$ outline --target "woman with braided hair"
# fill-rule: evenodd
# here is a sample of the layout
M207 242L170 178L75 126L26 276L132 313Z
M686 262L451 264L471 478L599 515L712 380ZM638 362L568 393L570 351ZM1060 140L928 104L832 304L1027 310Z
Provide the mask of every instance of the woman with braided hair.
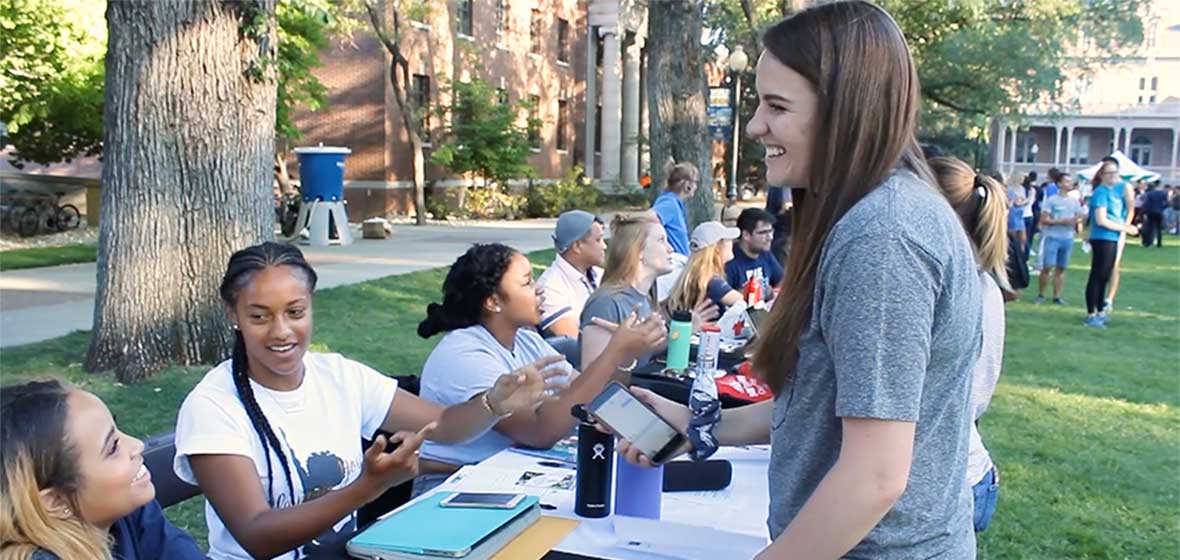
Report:
M451 443L466 441L513 412L532 410L545 400L545 393L560 387L556 371L542 371L556 359L538 360L499 376L488 389L459 404L445 408L401 390L393 380L364 365L335 354L308 352L312 329L312 298L317 276L296 247L265 242L233 253L219 291L234 329L235 343L232 357L211 370L184 400L177 422L175 471L181 479L199 485L207 499L210 555L215 558L300 558L355 530L356 510L388 489L412 479L418 472L418 449L424 438ZM360 441L380 430L396 434L391 437L377 436L369 450L361 450ZM387 452L387 443L401 445Z
M534 360L561 357L535 330L540 321L541 291L534 281L532 267L527 257L510 247L496 243L474 245L451 266L443 285L443 303L431 303L417 333L424 338L446 333L428 357L421 375L421 396L445 404L465 402L492 385L501 371L514 369ZM659 314L637 317L634 313L615 328L601 353L589 361L580 375L567 361L560 360L560 368L570 379L569 386L540 407L504 418L475 438L457 445L431 441L423 445L422 475L415 482L415 493L422 493L465 464L476 463L516 443L535 448L548 448L570 434L576 422L569 412L573 405L589 402L612 380L628 383L627 365L664 343L666 330Z

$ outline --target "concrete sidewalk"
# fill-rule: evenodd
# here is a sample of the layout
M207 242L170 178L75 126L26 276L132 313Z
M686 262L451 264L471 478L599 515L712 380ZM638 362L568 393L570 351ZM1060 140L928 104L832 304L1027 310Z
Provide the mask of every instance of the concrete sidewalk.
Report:
M324 288L357 283L381 277L449 265L475 242L500 242L525 252L552 247L551 236L555 219L539 219L508 222L478 222L462 225L394 225L394 234L385 240L364 240L357 232L354 244L344 247L300 247L319 275L318 287ZM45 268L0 272L0 347L32 343L58 337L77 330L90 330L93 321L95 282L95 263L88 263Z

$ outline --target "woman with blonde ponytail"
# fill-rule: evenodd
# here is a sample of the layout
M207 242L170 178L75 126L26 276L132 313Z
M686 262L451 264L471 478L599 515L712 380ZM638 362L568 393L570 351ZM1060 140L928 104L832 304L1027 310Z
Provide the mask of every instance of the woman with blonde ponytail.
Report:
M1008 290L1006 263L1008 247L1007 226L1008 202L1005 190L1001 184L990 177L976 174L967 164L953 157L938 157L927 160L944 195L960 218L974 246L980 271L979 280L982 296L982 345L972 373L972 389L970 398L971 422L966 475L967 485L972 488L974 531L985 530L995 510L999 491L999 473L980 437L978 423L989 404L1001 372L1005 332L1004 290Z
M155 499L155 489L142 458L143 442L119 431L107 407L96 396L56 381L44 381L0 388L0 499L0 560L108 560L189 559L206 558L190 536L167 521Z

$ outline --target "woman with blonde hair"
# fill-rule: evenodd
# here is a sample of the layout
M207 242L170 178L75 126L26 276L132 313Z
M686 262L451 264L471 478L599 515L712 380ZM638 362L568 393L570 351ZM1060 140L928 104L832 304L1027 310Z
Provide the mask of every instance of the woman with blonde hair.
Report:
M703 222L694 229L690 243L692 251L684 270L664 305L670 311L690 311L705 299L718 307L720 312L741 300L742 295L727 283L725 272L725 264L734 258L732 241L741 235L737 227L725 227L720 222Z
M921 95L916 68L900 27L886 11L871 2L852 0L817 4L775 24L766 30L755 76L759 103L746 132L764 145L768 184L791 185L796 213L784 287L760 335L752 369L773 389L775 400L724 410L712 436L720 446L771 442L768 476L770 545L758 558L974 558L971 493L965 481L969 438L971 374L981 339L981 300L976 259L961 221L937 189L916 138ZM645 391L635 390L666 419L685 430L691 416L687 408ZM618 449L630 461L649 462L625 442Z
M979 269L979 283L982 294L982 346L972 372L972 387L970 399L971 421L966 476L967 485L972 488L974 510L973 525L976 532L986 529L996 508L1000 481L998 471L981 439L978 422L987 409L1001 373L1005 335L1005 315L1003 290L1009 290L1006 267L1009 238L1006 233L1008 203L1004 187L992 178L977 174L966 164L954 157L937 157L927 160L944 195L960 218L973 244Z
M143 442L119 431L109 410L97 396L56 381L41 381L0 388L0 524L0 560L105 560L196 559L205 557L190 536L167 521L155 499L155 488L142 458Z
M591 364L606 348L611 337L611 328L634 314L639 321L645 320L655 312L654 285L657 277L672 271L671 250L664 228L650 211L631 215L617 214L610 224L611 235L605 259L603 277L599 287L586 302L580 320L581 364ZM634 364L643 365L650 361L651 351L638 357Z

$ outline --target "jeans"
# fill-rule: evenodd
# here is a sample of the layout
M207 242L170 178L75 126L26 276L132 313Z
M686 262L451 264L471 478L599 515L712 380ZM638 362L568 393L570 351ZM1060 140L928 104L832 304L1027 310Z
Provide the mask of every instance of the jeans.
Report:
M995 511L998 499L999 487L999 477L997 468L994 466L985 474L981 480L972 487L974 506L974 529L977 533L986 530Z

